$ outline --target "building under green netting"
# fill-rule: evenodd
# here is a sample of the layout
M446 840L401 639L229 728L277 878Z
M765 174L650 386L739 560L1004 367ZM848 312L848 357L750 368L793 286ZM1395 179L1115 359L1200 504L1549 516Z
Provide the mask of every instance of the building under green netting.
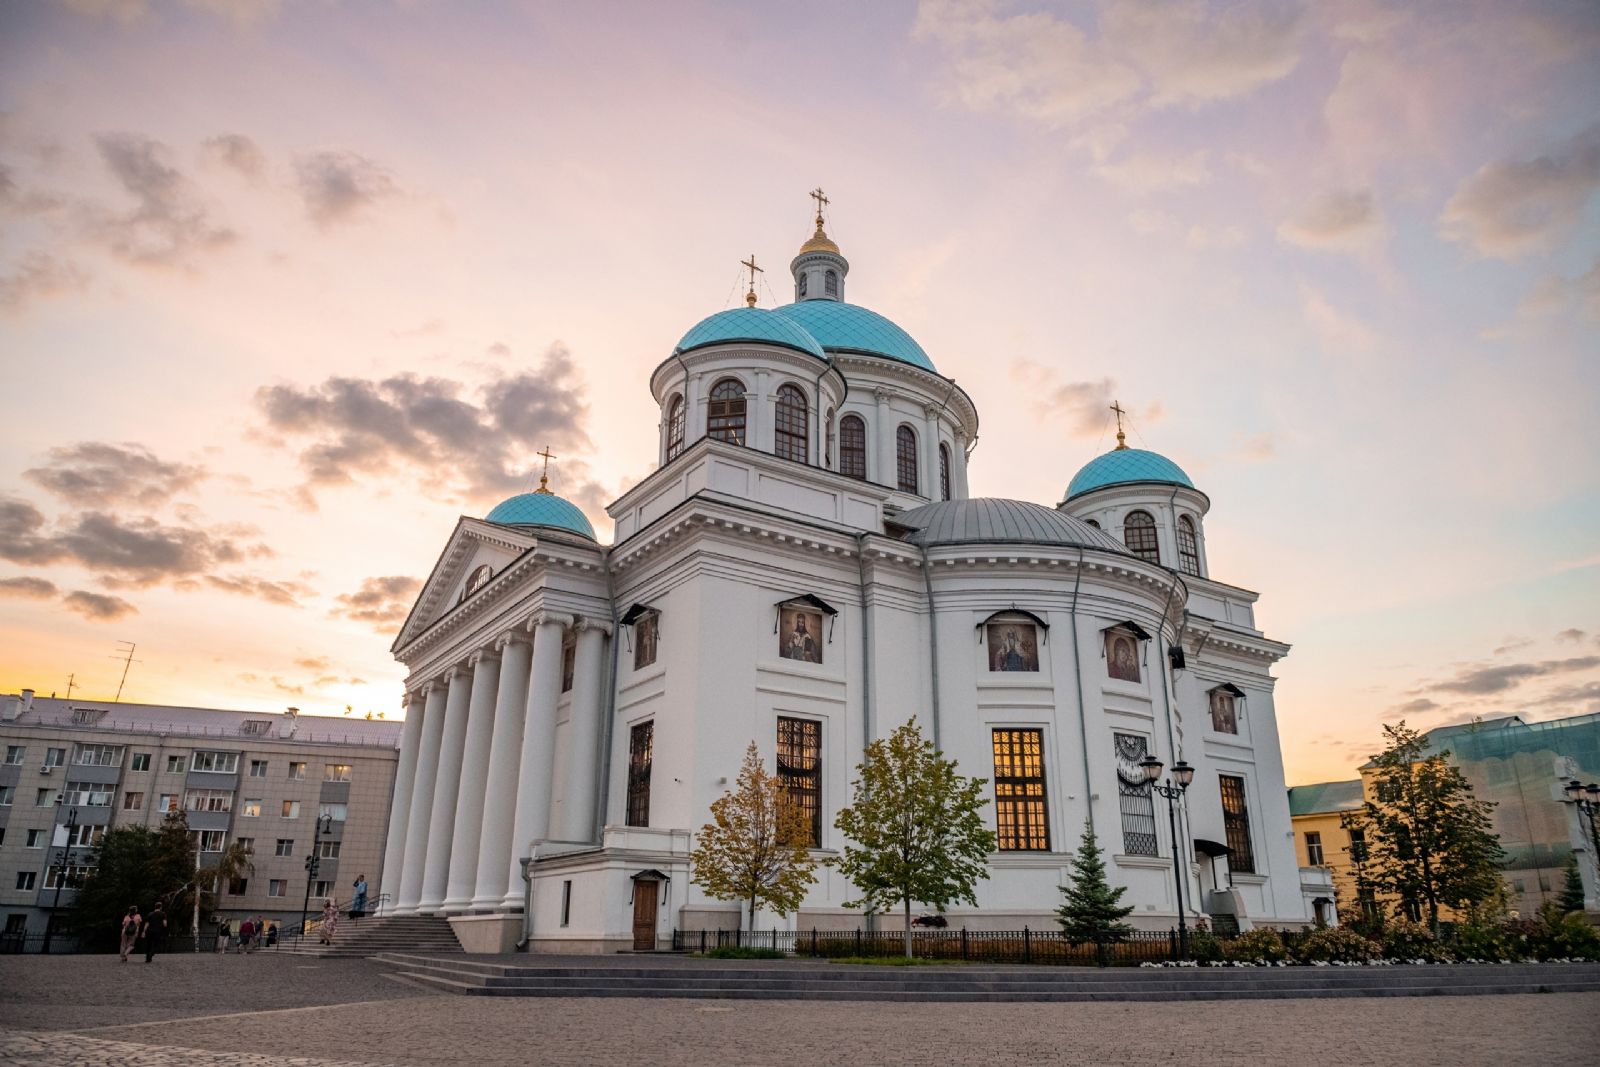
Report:
M1590 908L1600 905L1596 892L1595 846L1589 825L1563 793L1564 786L1575 777L1585 783L1600 781L1600 713L1529 723L1515 715L1438 728L1425 734L1430 752L1446 751L1472 785L1476 796L1495 803L1494 822L1506 855L1505 870L1511 893L1511 907L1525 916L1534 914L1541 904L1560 895L1567 861L1576 851Z

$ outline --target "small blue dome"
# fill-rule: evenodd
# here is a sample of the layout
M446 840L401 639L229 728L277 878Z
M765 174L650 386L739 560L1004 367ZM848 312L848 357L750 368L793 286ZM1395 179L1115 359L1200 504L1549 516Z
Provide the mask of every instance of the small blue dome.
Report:
M750 342L782 345L823 359L827 358L823 349L807 331L786 318L764 309L744 307L724 311L705 318L685 334L677 345L677 350L683 351L714 344Z
M825 350L884 357L909 364L933 373L938 371L919 344L897 324L877 313L860 306L827 299L817 299L776 307L771 314L790 320L802 328Z
M1084 466L1071 480L1065 497L1069 500L1093 490L1113 485L1132 483L1157 483L1195 488L1183 470L1170 460L1156 453L1140 449L1122 448L1101 455Z
M563 530L577 534L590 540L596 540L594 529L588 519L575 504L548 492L529 492L512 497L497 505L486 517L486 521L503 525L518 526L540 526Z

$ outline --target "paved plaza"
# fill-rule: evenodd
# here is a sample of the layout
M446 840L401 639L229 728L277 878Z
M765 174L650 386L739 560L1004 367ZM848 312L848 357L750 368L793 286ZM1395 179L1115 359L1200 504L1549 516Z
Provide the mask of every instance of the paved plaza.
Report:
M252 957L172 956L121 965L114 956L0 957L0 1063L10 1067L345 1067L349 1065L614 1065L645 1061L660 1067L831 1065L1027 1064L1084 1063L1394 1065L1441 1067L1587 1062L1600 1038L1600 994L1092 1004L870 1004L774 1001L462 998L438 994L386 977L382 965L362 960L320 960L262 953Z

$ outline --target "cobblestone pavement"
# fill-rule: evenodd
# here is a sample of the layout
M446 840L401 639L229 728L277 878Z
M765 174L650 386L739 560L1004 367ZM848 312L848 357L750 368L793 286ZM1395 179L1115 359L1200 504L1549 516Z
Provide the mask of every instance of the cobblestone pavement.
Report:
M0 1063L8 1067L319 1067L363 1065L494 1067L549 1064L576 1067L645 1061L657 1067L754 1067L964 1064L1214 1064L1435 1067L1483 1064L1502 1067L1588 1061L1600 1036L1600 994L1083 1004L939 1004L593 999L508 999L437 996L382 976L383 967L367 962L248 958L231 970L216 959L158 960L148 974L122 975L114 958L98 969L94 956L41 960L0 964L0 1030L18 1030L17 1014L36 1011L41 989L56 1001L53 1026L0 1038ZM105 995L120 1017L108 1018Z

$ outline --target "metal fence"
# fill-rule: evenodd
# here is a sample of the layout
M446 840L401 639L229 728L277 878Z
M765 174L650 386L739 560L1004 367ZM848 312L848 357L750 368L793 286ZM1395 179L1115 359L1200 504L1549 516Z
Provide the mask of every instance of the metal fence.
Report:
M1058 930L1033 930L1026 927L1018 931L1000 931L957 929L912 931L912 954L918 958L974 962L1094 966L1127 965L1180 959L1178 931L1135 931L1124 940L1103 942L1071 942ZM905 951L904 931L880 930L739 931L725 930L673 931L674 950L704 952L720 948L768 949L791 955L827 958L901 956Z
M44 933L0 933L0 955L47 953L53 955L94 954L112 954L118 951L115 941L98 944L81 941L76 935L56 932L47 939ZM201 935L198 939L188 934L167 936L157 946L158 954L192 953L198 950L204 952L215 950L216 936ZM145 949L141 942L130 955L143 956Z

